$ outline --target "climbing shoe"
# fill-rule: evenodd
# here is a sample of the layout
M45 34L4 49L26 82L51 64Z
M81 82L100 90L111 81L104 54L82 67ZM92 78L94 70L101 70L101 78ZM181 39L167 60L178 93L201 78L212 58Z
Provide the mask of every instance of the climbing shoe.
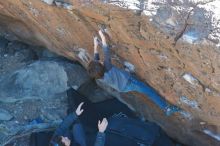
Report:
M173 105L169 105L166 109L165 112L167 116L169 116L173 114L174 113L181 111L182 110L178 107Z

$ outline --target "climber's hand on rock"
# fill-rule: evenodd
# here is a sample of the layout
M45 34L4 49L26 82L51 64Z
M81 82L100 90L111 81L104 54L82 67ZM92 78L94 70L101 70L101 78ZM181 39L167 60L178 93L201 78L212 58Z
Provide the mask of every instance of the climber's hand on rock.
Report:
M96 35L94 38L94 47L97 47L99 42L98 41L98 37Z
M76 110L76 115L79 116L83 113L84 109L82 109L82 105L85 103L83 102L79 104Z
M102 45L107 45L107 43L105 35L100 29L99 32L99 36L100 36L102 41Z

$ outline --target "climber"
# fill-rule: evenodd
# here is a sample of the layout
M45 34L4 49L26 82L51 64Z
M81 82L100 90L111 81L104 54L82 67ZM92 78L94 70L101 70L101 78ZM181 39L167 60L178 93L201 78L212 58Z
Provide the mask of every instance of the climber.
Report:
M74 145L86 146L85 134L82 126L78 118L83 112L82 105L85 103L82 103L84 102L80 103L75 112L70 113L63 121L59 127L55 132L51 139L50 144L52 146L76 146ZM105 142L105 133L104 133L107 127L108 123L108 122L106 118L102 118L104 119L102 121L98 121L98 126L99 132L98 132L94 146L104 146Z
M98 80L108 85L119 92L126 92L135 91L143 94L150 98L153 102L161 108L166 114L168 116L176 112L180 111L180 109L179 108L175 106L170 104L162 97L151 87L138 80L132 76L127 72L116 67L111 64L111 60L109 46L107 43L107 41L106 37L110 38L107 29L100 29L98 33L101 38L101 43L104 55L104 66L100 61L100 59L98 50L99 40L97 36L94 37L94 58L89 64L87 68L87 70L91 78Z

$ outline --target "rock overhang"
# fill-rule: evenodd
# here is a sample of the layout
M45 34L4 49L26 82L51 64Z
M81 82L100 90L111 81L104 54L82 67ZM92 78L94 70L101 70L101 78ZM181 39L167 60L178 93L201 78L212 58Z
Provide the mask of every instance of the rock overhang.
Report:
M195 35L201 33L205 34L196 28L201 25L191 28L186 28L180 36L177 32L181 32L185 23L182 19L178 27L173 14L162 15L166 23L156 22L161 19L160 13L164 8L162 3L154 3L155 7L151 6L152 13L150 17L145 16L130 10L123 9L113 6L105 5L98 3L86 3L82 5L76 1L72 1L74 7L72 11L64 8L46 4L41 1L29 0L16 1L14 0L0 2L0 19L2 19L0 26L5 30L11 33L19 39L28 43L45 46L51 50L61 55L73 60L77 60L84 65L92 54L92 36L98 29L97 24L105 23L112 34L112 43L115 47L112 48L112 54L114 54L113 63L120 67L126 66L131 68L135 68L135 74L143 81L151 85L163 96L170 102L179 106L188 112L168 118L161 114L159 109L153 106L147 98L140 95L124 95L119 97L124 102L135 109L143 116L150 120L156 121L166 130L168 134L187 144L192 140L196 144L206 145L212 143L216 144L212 138L203 140L201 135L197 134L193 131L205 132L199 126L199 121L204 121L214 126L214 133L219 133L219 122L220 117L219 112L219 98L220 82L219 77L220 73L219 64L219 52L216 46L212 42L207 35L201 35L207 39L198 39L206 43L196 43ZM197 81L197 85L193 85L183 78L184 72L195 77ZM200 110L194 109L185 104L191 101L196 102L196 107L202 108ZM172 6L171 13L185 3L179 2L176 6ZM190 40L191 45L180 40L184 39ZM190 17L189 23L199 21ZM174 47L173 42L177 36L178 40ZM189 10L190 9L184 9L184 17ZM197 11L206 6L201 4ZM143 10L143 14L149 14L149 11ZM170 28L178 28L174 31L169 31ZM212 40L217 40L219 35L215 34L216 37ZM169 8L169 3L167 3L165 9ZM204 16L199 16L199 18L207 18ZM195 12L195 18L199 14ZM192 127L199 127L191 130ZM173 131L179 131L179 134ZM211 26L207 28L211 29Z

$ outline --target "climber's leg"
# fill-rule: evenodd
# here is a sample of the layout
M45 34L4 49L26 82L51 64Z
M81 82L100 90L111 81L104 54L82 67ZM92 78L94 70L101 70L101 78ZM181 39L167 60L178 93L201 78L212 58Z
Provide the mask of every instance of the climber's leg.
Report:
M127 91L125 92L134 91L141 93L145 95L150 99L158 106L164 111L165 111L166 115L171 115L171 114L180 110L179 108L173 105L171 105L161 96L157 93L157 91L148 85L143 83L144 82L139 81L136 79L132 77L129 80L128 84L125 90Z

